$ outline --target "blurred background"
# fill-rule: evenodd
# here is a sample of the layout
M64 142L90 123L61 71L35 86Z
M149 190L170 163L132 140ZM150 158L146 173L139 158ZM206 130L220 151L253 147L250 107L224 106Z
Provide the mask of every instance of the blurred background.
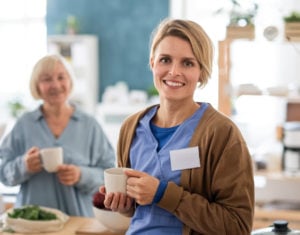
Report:
M292 19L300 23L300 1L296 0L196 0L9 0L0 0L0 143L13 125L15 120L25 111L35 108L39 104L29 95L29 77L34 63L41 57L48 53L60 53L73 65L77 78L72 100L83 109L96 117L103 126L114 147L116 146L119 128L125 117L138 110L157 101L157 93L153 88L152 75L148 65L149 41L152 31L159 22L166 17L191 19L202 25L214 42L215 52L213 73L208 85L203 89L197 89L194 100L208 102L235 121L240 128L251 151L256 172L257 202L267 202L281 200L298 203L300 196L299 178L300 166L300 130L299 126L300 116L300 28L297 24L289 31L286 24ZM9 195L11 189L0 185L0 189ZM279 179L270 177L270 172L280 174ZM284 158L286 168L281 167ZM283 187L288 187L287 190L277 190ZM290 122L296 125L286 126ZM242 33L235 31L242 28Z

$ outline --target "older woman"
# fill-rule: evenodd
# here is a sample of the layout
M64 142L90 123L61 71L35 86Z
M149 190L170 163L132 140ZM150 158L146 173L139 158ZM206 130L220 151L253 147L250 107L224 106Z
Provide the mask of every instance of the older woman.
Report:
M245 235L250 234L252 227L254 204L254 189L252 165L251 157L246 144L239 130L231 120L217 111L208 103L194 100L194 92L197 87L206 84L211 74L213 53L213 46L211 40L201 26L191 20L165 20L159 26L153 36L150 54L150 65L153 75L154 84L159 93L160 103L134 114L123 123L118 144L118 166L133 168L124 172L128 175L126 195L116 192L106 194L104 202L105 206L114 210L132 217L130 226L126 235L136 234L159 235L168 234L177 235L182 234L229 235ZM100 191L104 194L105 188L101 187Z
M12 130L4 140L1 147L0 181L7 186L20 185L20 190L17 196L16 207L28 204L33 204L56 208L70 215L83 216L92 216L92 196L98 187L103 184L103 170L115 165L115 157L113 149L101 127L93 117L84 113L68 101L73 85L73 73L70 67L62 57L57 55L49 55L40 59L34 66L30 82L31 93L34 98L42 101L40 107L33 111L24 114L16 123ZM64 162L55 173L49 173L43 169L40 154L41 148L59 146L63 148Z

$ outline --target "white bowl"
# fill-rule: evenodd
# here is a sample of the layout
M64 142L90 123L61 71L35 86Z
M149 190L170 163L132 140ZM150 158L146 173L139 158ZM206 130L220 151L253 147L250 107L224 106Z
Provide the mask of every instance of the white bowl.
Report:
M125 233L127 230L129 226L131 218L129 217L127 217L117 212L115 212L105 209L100 209L96 207L93 207L94 214L96 219L105 227L109 230L113 232L120 233Z
M53 208L44 207L40 206L41 209L54 213L57 217L58 218L54 220L44 221L39 221L29 220L18 218L12 218L8 216L8 213L12 213L14 209L15 208L12 208L8 209L6 213L4 215L4 221L5 229L11 229L15 232L20 233L30 233L30 234L34 233L55 232L60 230L63 229L64 225L68 220L69 218L70 217L61 211Z

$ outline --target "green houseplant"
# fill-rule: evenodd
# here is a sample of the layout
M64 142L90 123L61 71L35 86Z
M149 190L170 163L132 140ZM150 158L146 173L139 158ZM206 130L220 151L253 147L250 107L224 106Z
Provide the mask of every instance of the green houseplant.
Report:
M294 11L293 11L287 16L283 17L284 22L285 36L285 37L287 40L300 41L300 12Z
M254 20L258 10L258 6L259 5L254 2L253 2L249 5L246 6L242 4L242 1L234 0L230 0L231 9L227 10L227 14L229 15L229 21L227 27L227 33L226 37L230 39L241 38L246 38L253 39L254 37ZM219 14L223 13L226 11L225 7L221 7L223 8L218 9L216 13Z
M285 23L298 22L300 23L300 12L295 11L291 12L288 16L286 16L283 18Z
M26 108L21 99L16 98L8 102L8 106L10 113L10 115L14 118L19 118L26 110Z

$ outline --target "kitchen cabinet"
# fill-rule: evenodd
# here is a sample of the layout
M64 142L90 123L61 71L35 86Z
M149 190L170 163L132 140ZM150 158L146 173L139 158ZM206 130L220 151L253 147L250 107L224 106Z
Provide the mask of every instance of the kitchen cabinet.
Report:
M63 56L66 60L70 62L74 70L76 81L74 81L74 86L73 93L71 97L71 100L78 105L85 111L91 114L95 113L98 101L99 91L99 55L98 40L97 36L93 35L52 35L47 38L48 52L50 54L59 54Z

